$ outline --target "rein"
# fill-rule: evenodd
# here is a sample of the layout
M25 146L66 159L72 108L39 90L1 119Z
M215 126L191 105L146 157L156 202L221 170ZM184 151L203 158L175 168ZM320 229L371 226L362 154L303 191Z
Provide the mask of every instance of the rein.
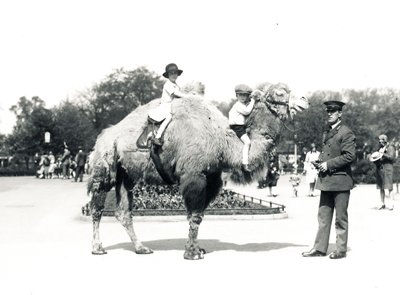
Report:
M276 112L273 108L271 108L270 104L275 105L282 105L287 107L289 112L289 101L277 101L266 98L264 102L268 109L277 117L278 117L284 127L289 131L293 133L297 133L297 129L293 129L287 126L282 118L282 116Z

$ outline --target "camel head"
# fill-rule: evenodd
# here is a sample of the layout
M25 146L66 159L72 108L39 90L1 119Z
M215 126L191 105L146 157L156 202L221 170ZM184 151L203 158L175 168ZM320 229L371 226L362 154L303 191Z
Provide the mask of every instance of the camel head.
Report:
M256 89L252 94L253 97L266 105L271 112L283 119L290 117L292 119L297 113L302 111L308 108L309 106L307 98L303 97L299 98L292 96L289 88L286 84L280 83L275 84L267 84L262 90Z
M247 124L251 130L275 140L279 137L280 130L282 126L287 119L292 119L298 113L308 108L308 99L303 97L299 98L292 96L290 90L286 84L280 83L275 84L270 84L261 89L258 89L253 92L251 96L256 100L256 103L253 112L248 116Z

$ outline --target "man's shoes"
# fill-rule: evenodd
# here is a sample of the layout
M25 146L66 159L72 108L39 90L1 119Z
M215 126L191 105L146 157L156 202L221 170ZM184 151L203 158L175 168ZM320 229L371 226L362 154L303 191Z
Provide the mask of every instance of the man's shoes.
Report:
M159 138L154 138L153 143L154 145L161 146L163 145L162 140Z
M313 248L312 250L311 248L311 250L307 252L303 252L302 255L304 257L321 257L326 256L326 253L319 251Z
M329 255L330 260L331 259L341 259L346 257L346 252L335 251L333 252Z
M243 172L250 173L251 173L251 171L248 164L242 164L241 168Z
M385 206L386 208L385 204L382 204L384 205L380 205L382 206L377 209L379 210L385 209Z

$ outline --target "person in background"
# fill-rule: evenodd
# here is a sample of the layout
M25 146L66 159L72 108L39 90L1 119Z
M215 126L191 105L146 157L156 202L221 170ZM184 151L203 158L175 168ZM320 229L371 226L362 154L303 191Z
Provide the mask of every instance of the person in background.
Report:
M39 171L41 158L38 152L36 154L35 152L34 159L34 165L36 173L36 178L40 177L39 176Z
M71 154L71 157L69 169L69 177L73 179L72 181L74 181L75 177L76 172L75 174L76 168L77 166L75 160L75 156L74 158Z
M316 180L318 176L318 171L314 165L312 163L317 161L319 159L320 153L321 152L317 151L315 143L313 143L312 142L310 151L307 152L305 158L304 165L304 169L306 176L306 180L309 185L309 192L308 196L310 197L314 197L314 192Z
M302 168L303 169L303 173L305 173L305 164L306 166L305 162L308 151L308 150L305 146L304 148L303 146L302 151L299 157L299 168Z
M51 151L50 150L48 157L50 161L49 171L48 172L49 175L47 176L51 179L55 178L54 177L54 173L56 166L56 162L55 164L56 160L55 157Z
M66 146L64 149L64 152L62 156L61 160L63 175L63 179L69 179L70 177L70 172L69 174L70 166L70 162L71 154L68 148Z
M43 156L43 163L42 161L43 165L43 179L45 179L49 178L50 161L50 160L49 156L47 152L45 152Z
M330 233L334 210L336 212L335 226L336 232L336 249L329 256L330 259L341 259L347 256L348 228L348 207L350 195L350 191L354 186L351 169L351 165L356 159L356 153L355 135L348 127L342 124L342 112L343 102L331 100L324 103L328 117L328 129L324 132L322 142L323 142L321 154L319 160L315 165L319 172L316 187L321 191L318 214L318 229L313 248L309 251L301 253L303 257L312 257L325 256L328 249Z
M278 158L279 158L276 152L276 151L275 147L271 152L269 156L269 161L268 170L264 179L260 180L258 184L258 188L261 188L268 187L269 192L268 197L277 197L277 193L273 193L273 187L276 187L277 185L278 180L280 176L279 167L279 162Z
M379 142L379 147L378 151L380 155L380 158L374 162L376 166L376 179L377 187L380 191L380 199L381 203L378 209L380 210L386 208L390 210L394 210L394 195L392 194L393 188L393 164L395 160L395 149L392 145L388 143L387 137L384 133L378 136ZM386 206L385 202L386 196L389 200L389 204L390 205Z
M40 160L38 166L39 164L39 169L37 171L37 178L40 178L41 179L45 177L44 170L44 166L45 154L43 154L40 156Z
M77 182L78 177L79 179L80 183L81 182L83 181L83 177L87 156L85 152L84 153L81 147L79 147L79 150L75 158L76 165L75 176L75 182Z

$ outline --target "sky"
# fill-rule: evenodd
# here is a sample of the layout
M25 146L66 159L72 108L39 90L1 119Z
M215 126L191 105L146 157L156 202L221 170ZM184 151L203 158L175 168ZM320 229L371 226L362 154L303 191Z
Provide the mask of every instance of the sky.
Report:
M9 109L22 95L28 98L38 96L45 101L47 107L51 107L66 99L74 99L81 92L97 83L115 70L122 67L129 70L144 66L160 75L164 72L166 64L174 61L184 72L177 82L199 81L206 85L206 99L229 101L234 95L234 85L245 82L253 87L262 82L286 82L295 95L304 95L316 90L333 90L393 87L399 89L400 49L399 33L400 23L396 1L362 1L284 0L274 1L260 0L231 1L149 0L144 1L100 0L4 0L0 5L0 133L9 134L16 119Z

